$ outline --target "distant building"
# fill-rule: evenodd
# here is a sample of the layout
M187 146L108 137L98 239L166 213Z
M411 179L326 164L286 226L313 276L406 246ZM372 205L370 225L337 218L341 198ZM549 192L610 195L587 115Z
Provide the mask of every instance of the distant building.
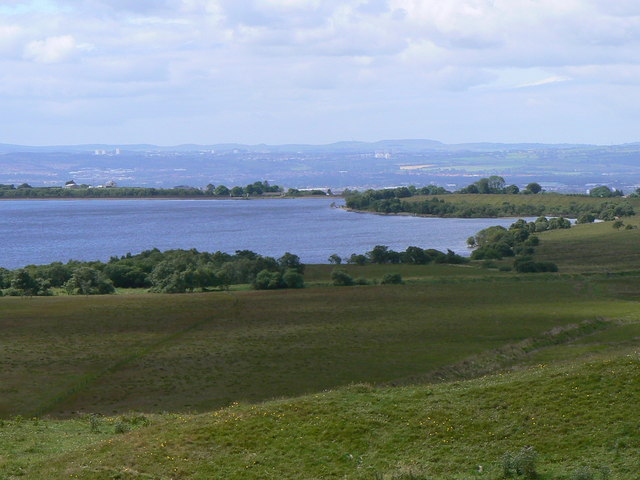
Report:
M116 188L117 186L116 182L114 181L109 181L104 184L105 189L106 188Z
M69 180L71 181L67 181L63 187L64 188L70 189L74 189L81 188L80 186L76 184L74 180Z

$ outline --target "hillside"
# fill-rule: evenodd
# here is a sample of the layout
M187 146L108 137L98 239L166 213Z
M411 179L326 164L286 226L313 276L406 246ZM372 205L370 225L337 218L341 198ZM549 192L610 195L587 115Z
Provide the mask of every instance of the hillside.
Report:
M67 454L51 455L27 471L30 478L112 479L112 478L277 479L349 478L349 479L416 479L502 478L502 458L506 452L520 453L524 447L532 446L538 454L536 466L543 479L596 478L595 474L608 470L612 479L636 479L640 437L638 434L640 410L637 409L637 398L640 395L640 358L636 349L555 366L541 364L529 369L458 383L392 388L374 388L365 384L298 398L280 400L259 405L242 404L196 416L170 415L153 419L151 425L124 435L94 434L87 439L88 446L70 449ZM588 466L594 477L569 477L569 474Z

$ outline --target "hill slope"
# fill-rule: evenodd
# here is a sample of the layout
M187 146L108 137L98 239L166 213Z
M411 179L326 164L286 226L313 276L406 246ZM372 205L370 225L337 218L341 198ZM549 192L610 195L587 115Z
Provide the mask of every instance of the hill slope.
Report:
M499 478L502 471L500 459L505 452L517 452L526 446L533 446L539 455L537 464L542 478L560 478L583 466L610 469L613 479L637 478L640 447L640 409L636 408L640 392L640 356L636 349L621 354L556 366L540 365L530 369L460 383L381 389L358 385L320 394L257 405L238 405L198 416L172 416L149 427L84 448L37 466L28 478L79 478L83 479L148 478L237 479L398 478L460 479L465 478Z

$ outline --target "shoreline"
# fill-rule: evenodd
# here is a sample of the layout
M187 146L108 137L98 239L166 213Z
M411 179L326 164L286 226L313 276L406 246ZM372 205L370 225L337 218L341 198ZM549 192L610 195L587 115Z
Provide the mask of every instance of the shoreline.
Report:
M8 198L0 197L0 202L5 201L51 201L60 200L69 201L92 200L197 200L201 201L236 200L281 200L304 199L342 199L345 197L337 196L265 196L243 197L230 197L186 196L143 196L139 197L129 196L110 196L108 197L16 197Z
M407 212L389 213L368 211L366 210L360 210L349 208L345 206L339 206L339 208L348 212L362 214L370 214L384 216L406 216L424 218L458 219L470 220L475 219L519 219L527 217L532 218L535 216L502 216L488 217L484 216L478 217L445 216L441 216L428 214L419 214Z

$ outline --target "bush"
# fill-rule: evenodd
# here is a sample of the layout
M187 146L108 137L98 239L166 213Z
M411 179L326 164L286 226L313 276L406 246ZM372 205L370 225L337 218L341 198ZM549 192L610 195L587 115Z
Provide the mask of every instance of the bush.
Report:
M402 284L404 283L400 274L396 273L388 273L384 275L382 279L381 284Z
M277 289L285 287L282 276L279 272L273 272L266 270L261 270L257 275L253 284L253 288L257 290L262 290Z
M283 276L282 275L282 280L286 288L304 288L304 278L302 274L295 270L291 269L287 269Z
M516 476L522 476L526 479L533 479L537 478L536 465L537 453L533 447L529 446L530 447L525 447L516 453L506 453L502 459L504 476L508 478Z
M519 273L527 273L550 272L557 272L558 268L556 264L552 262L535 262L532 258L527 256L515 258L513 266L515 270Z
M587 213L588 214L583 214L578 217L576 223L581 224L589 223L593 223L594 222L596 218L593 214Z
M337 270L333 270L331 274L331 278L334 286L351 286L355 284L354 279L344 270L339 269Z
M624 222L621 220L617 220L613 222L612 227L613 228L618 230L624 226Z

